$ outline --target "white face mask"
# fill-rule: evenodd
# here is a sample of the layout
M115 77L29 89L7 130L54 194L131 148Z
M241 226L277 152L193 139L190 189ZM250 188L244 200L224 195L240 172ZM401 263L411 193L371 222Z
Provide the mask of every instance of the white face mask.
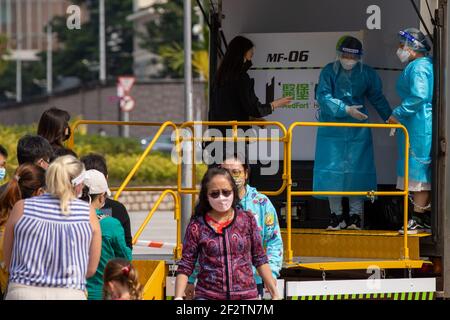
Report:
M5 178L6 174L6 169L2 167L1 169L0 167L0 181L1 181Z
M340 62L342 67L346 70L352 70L354 67L358 62L358 61L352 59L340 58Z
M402 63L408 62L411 54L409 51L401 48L398 48L397 52L396 53L399 59Z
M226 212L231 208L233 201L233 194L231 194L227 197L226 197L222 194L217 198L213 198L210 196L208 196L208 199L211 206L214 210L221 213Z
M76 196L79 200L83 195L83 188L81 188L79 193L76 194ZM78 186L76 186L74 187L75 191L76 193L77 191Z
M103 195L103 200L101 204L100 209L101 209L105 206L106 200L106 194Z
M244 187L246 181L244 177L235 177L233 176L234 181L238 189L240 189Z

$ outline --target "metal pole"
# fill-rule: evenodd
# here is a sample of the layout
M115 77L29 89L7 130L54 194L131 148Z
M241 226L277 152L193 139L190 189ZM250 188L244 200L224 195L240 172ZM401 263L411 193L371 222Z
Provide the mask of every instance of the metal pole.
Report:
M42 1L38 1L36 5L37 5L37 24L40 29L43 25L42 21L43 19L43 15L42 6L43 2ZM44 35L40 32L39 31L37 38L37 45L38 51L41 51L43 48L43 43Z
M128 125L124 125L126 126L123 126L123 136L128 138L129 137L130 127ZM130 120L129 112L123 112L123 121L125 122L129 122Z
M443 268L442 272L443 278L443 282L444 297L446 298L450 297L450 218L448 213L450 206L450 199L447 195L450 184L450 174L448 167L450 163L448 153L444 158L446 170L440 173L441 175L445 175L445 180L442 187L444 196L440 200L444 203L439 205L438 211L441 216L442 221L443 249ZM444 26L442 39L446 39L442 46L442 54L445 58L445 62L442 71L444 74L443 78L448 80L442 86L446 89L441 98L442 98L443 111L448 110L450 93L450 87L447 82L450 77L450 53L449 32L448 28L450 20L450 7L447 3L443 3L442 7L445 12L443 13L444 19ZM445 141L449 141L448 125L450 122L450 112L445 112L446 139L442 141L442 142L445 147Z
M52 54L53 44L52 39L53 41L52 32L52 26L50 21L49 20L47 27L47 95L51 95L53 90L52 77L53 72L52 67L52 61L53 59Z
M11 39L12 31L12 9L11 0L6 0L6 27L7 39ZM11 41L7 41L7 48L10 49L11 47Z
M0 0L0 33L3 33L2 27L3 23L2 19L3 15L3 5L2 0Z
M192 76L192 41L191 5L191 0L185 0L184 3L184 70L185 92L185 121L193 121L193 99ZM189 162L192 161L192 150L190 142L183 145L183 167L182 186L185 188L192 188L192 168ZM186 228L189 222L192 212L192 195L182 195L182 204L181 208L182 210L181 225L182 237L184 238Z
M22 100L22 61L18 59L16 63L16 102L21 102Z
M100 62L100 71L99 78L100 76L100 81L103 85L106 81L106 55L105 32L105 0L100 0L99 3L99 40Z
M33 21L32 14L32 10L31 6L32 6L31 0L27 0L26 3L26 25L27 23L26 45L27 49L32 49L32 39L33 41L32 32L33 32L32 27Z
M18 0L16 3L16 17L17 21L16 26L17 27L16 36L17 43L16 50L20 52L17 59L16 68L16 101L21 103L22 99L22 63L19 56L22 48L22 23L21 8L21 4Z

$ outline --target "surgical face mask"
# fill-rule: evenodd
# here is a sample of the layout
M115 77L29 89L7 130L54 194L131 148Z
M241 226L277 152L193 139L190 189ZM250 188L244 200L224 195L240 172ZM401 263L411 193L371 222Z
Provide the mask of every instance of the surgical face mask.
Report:
M408 62L409 59L411 54L409 51L401 48L398 48L398 49L396 53L399 59L402 63Z
M233 199L233 195L232 190L229 194L222 191L219 196L213 195L208 195L208 200L212 208L216 211L222 213L226 212L232 207Z
M238 189L240 189L244 187L245 185L245 178L242 176L232 176L235 183Z
M102 196L103 200L101 203L100 209L101 209L105 206L106 200L106 194L105 194Z
M252 65L252 61L250 60L246 60L243 65L243 67L244 71L248 71L251 67Z
M80 190L76 195L76 196L78 199L82 198L83 194L83 187L81 187ZM75 193L76 191L77 193L77 190L78 186L74 186Z
M342 67L346 70L352 70L354 67L358 62L358 61L352 59L340 58L340 62Z
M232 177L238 189L240 189L244 187L246 182L245 176L245 172L241 170L235 168L231 169L227 169Z
M2 167L1 169L0 167L0 181L1 181L5 178L6 174L6 169Z
M106 195L102 195L104 196L100 196L100 199L99 207L95 209L101 210L105 205ZM89 195L89 205L93 204L92 203L92 198L90 194ZM101 200L103 197L103 201L101 201Z
M71 134L71 130L70 126L67 126L64 133L63 141L66 141L70 138Z

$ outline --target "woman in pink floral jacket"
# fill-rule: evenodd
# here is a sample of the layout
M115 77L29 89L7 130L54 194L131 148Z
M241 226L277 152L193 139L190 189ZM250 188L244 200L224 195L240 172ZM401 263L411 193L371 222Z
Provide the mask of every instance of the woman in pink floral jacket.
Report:
M242 210L237 207L239 200L238 191L233 179L227 170L220 168L210 168L203 178L199 199L195 214L187 228L183 246L183 253L182 258L178 265L177 273L175 299L182 299L189 276L193 271L198 257L200 267L195 294L195 299L218 300L237 300L258 299L258 293L252 270L253 264L267 285L273 299L279 299L275 283L272 279L272 274L262 243L255 219L252 214Z

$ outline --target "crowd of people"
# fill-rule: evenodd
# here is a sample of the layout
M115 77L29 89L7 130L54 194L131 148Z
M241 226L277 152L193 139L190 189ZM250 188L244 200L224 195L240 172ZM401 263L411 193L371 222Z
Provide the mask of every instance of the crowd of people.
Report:
M98 154L89 154L79 159L74 151L64 147L64 142L71 136L69 122L70 116L66 111L55 108L51 108L43 113L39 122L37 135L27 135L19 139L17 146L18 167L8 181L0 187L0 291L5 300L59 300L140 299L142 295L142 287L138 281L137 272L131 263L132 255L130 220L125 207L120 203L107 197L111 195L107 184L108 172L105 158ZM0 181L5 177L5 170L8 152L0 146Z
M52 108L43 113L39 123L37 135L26 135L17 142L18 167L7 183L0 186L0 290L5 300L25 299L142 299L142 289L136 270L133 266L130 221L126 208L120 203L109 198L108 171L105 158L97 153L78 158L77 154L63 145L70 137L70 115L64 110ZM280 298L277 288L283 257L283 245L276 210L268 198L249 185L249 165L244 155L227 154L223 162L209 168L203 178L195 211L187 228L176 276L175 299L215 300L219 299L248 300L261 299L265 287L274 300ZM363 47L358 39L348 36L342 37L337 44L337 59L322 69L317 90L317 100L320 107L319 122L368 123L368 112L364 102L367 98L385 123L403 123L410 135L409 190L413 192L413 208L407 232L412 233L430 226L429 206L431 141L431 106L433 82L433 65L428 53L431 49L420 30L409 28L399 32L398 58L408 64L398 80L397 89L403 102L393 109L383 94L381 81L375 70L362 63ZM344 128L322 127L318 129L314 170L314 191L335 190L343 191L376 190L376 178L371 131L366 128ZM230 43L215 80L209 119L216 121L237 120L246 121L263 117L290 103L290 96L262 105L254 93L253 83L247 74L254 51L251 41L243 37L236 37ZM356 197L350 198L350 221L345 221L342 214L342 198L328 197L331 215L328 230L362 229L363 199ZM398 189L404 189L403 134L399 131ZM11 151L0 146L0 181L5 178L7 159Z

